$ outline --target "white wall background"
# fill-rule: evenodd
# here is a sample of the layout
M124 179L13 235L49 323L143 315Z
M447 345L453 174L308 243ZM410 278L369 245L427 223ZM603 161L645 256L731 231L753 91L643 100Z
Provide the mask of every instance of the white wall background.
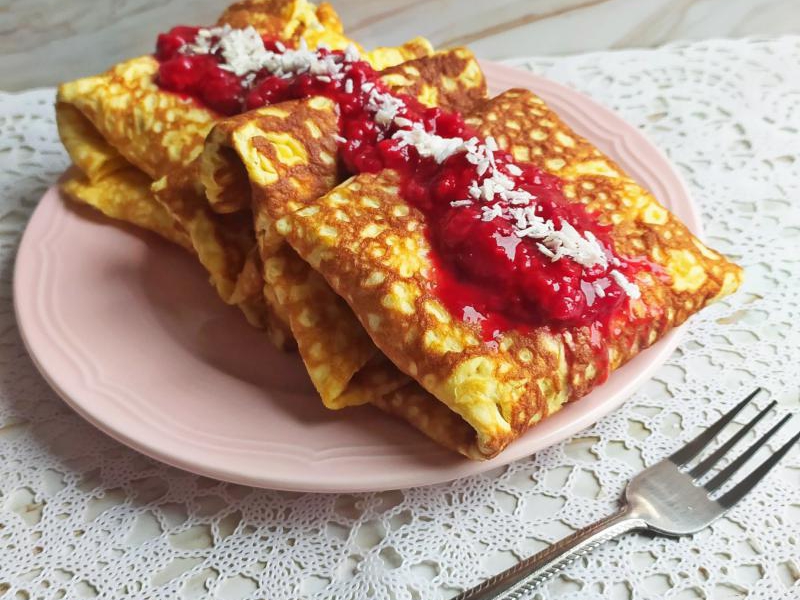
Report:
M469 44L481 58L497 58L524 55L560 54L610 48L654 46L673 40L765 34L800 33L800 0L336 0L331 0L341 15L349 33L366 46L398 43L417 34L426 36L438 46ZM152 51L156 34L174 24L208 24L226 6L227 0L0 0L0 89L13 90L45 85L101 71L121 59Z

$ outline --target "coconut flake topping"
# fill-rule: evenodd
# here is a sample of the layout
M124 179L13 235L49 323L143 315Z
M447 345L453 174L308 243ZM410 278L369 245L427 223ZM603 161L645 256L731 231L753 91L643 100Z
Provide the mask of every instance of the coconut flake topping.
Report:
M456 200L450 203L454 208L470 206L477 201L486 203L481 208L481 220L489 221L499 218L511 221L514 236L535 240L537 249L553 261L568 258L586 268L598 266L607 270L610 262L618 267L619 262L590 231L580 232L563 219L559 225L536 214L535 195L517 188L512 177L521 175L523 171L518 165L509 162L499 167L493 153L498 150L496 140L489 135L483 144L475 137L466 140L457 137L447 138L426 131L420 123L411 123L408 119L398 118L394 123L402 127L391 136L402 146L414 146L421 157L432 158L440 164L455 154L466 153L466 160L475 166L477 178L468 187L469 198ZM608 273L628 296L635 299L641 296L638 286L630 281L619 271L615 269ZM586 295L605 297L605 287L595 286Z
M347 48L344 55L328 54L323 56L307 47L305 40L301 39L297 49L288 49L282 44L276 46L281 52L273 52L266 49L259 33L251 26L241 29L236 29L227 24L223 26L199 30L193 43L184 45L180 51L185 54L220 54L223 60L219 67L241 77L256 73L264 69L278 77L289 78L306 73L319 77L327 77L331 79L341 79L343 75L343 63L356 61L360 59L357 49L352 45Z
M476 136L466 140L459 137L448 138L426 131L421 123L412 121L401 114L405 108L403 101L390 93L380 92L372 82L362 84L361 91L368 94L366 108L385 132L392 127L397 128L392 137L400 147L413 146L422 158L432 158L439 165L455 154L466 153L466 160L475 166L476 177L468 188L469 197L451 202L452 207L466 207L482 201L480 218L485 222L500 218L511 222L514 236L535 240L537 249L552 261L568 258L586 268L598 266L604 269L621 264L589 230L581 233L564 220L557 224L536 214L535 195L517 188L513 178L523 174L521 167L510 162L498 166L494 153L499 149L496 140L489 135L482 144ZM223 60L219 67L243 78L244 85L251 85L257 73L263 70L284 79L307 73L323 81L345 79L345 92L353 93L353 81L345 78L345 65L362 59L354 45L349 45L343 54L320 54L309 49L301 38L299 49L289 49L277 42L278 53L267 50L261 37L251 25L240 30L225 26L199 30L193 43L186 44L180 49L183 54L219 54ZM641 294L637 285L631 282L616 268L607 273L630 298L637 299ZM603 297L609 280L603 280L605 285L592 284L584 290L588 298Z

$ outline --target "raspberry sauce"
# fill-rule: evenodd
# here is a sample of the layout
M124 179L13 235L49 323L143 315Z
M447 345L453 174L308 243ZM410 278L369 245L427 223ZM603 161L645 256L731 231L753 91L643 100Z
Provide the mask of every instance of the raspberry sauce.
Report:
M340 110L340 161L349 174L394 169L401 174L403 199L424 213L427 236L431 244L435 292L456 318L478 325L487 341L501 331L547 326L556 330L583 325L604 338L613 334L607 331L611 317L627 314L629 298L637 298L640 290L632 283L638 271L651 268L643 259L627 259L617 254L610 233L582 204L566 199L560 179L529 164L516 165L512 157L486 140L476 155L479 139L459 114L422 106L416 99L389 91L369 64L350 51L288 49L277 40L249 38L249 51L219 42L231 30L203 30L191 27L176 27L158 38L156 57L160 62L157 83L164 89L195 98L218 113L229 116L266 105L319 95L335 100ZM433 137L434 147L401 141L414 128L422 141ZM269 55L260 62L251 62L253 42ZM560 246L571 243L575 249L570 255ZM450 141L460 149L445 150Z

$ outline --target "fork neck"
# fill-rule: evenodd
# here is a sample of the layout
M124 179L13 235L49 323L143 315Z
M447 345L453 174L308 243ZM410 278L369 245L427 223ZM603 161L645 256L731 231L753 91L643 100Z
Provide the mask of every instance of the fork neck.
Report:
M599 520L561 540L475 587L460 594L452 600L493 600L522 598L533 591L540 583L606 541L628 532L647 528L647 523L637 511L626 503L614 514Z

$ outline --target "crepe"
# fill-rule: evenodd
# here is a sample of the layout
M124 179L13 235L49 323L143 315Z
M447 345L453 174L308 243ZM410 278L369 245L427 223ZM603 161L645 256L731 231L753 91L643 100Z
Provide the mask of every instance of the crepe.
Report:
M132 59L116 65L106 73L65 83L59 86L56 109L60 137L71 158L90 185L98 184L117 169L135 167L147 175L151 182L189 167L202 150L205 136L220 116L195 101L161 89L155 81L160 63L150 55ZM347 44L338 17L328 3L317 7L304 0L251 0L232 5L219 18L217 25L253 26L263 34L294 43L302 39L314 47L321 43ZM399 49L399 61L425 51L423 41L416 40L407 48ZM91 203L105 212L102 195L97 193L78 199ZM155 198L145 201L154 205Z
M322 2L318 6L306 0L246 0L232 4L226 9L218 20L218 24L223 25L227 24L234 28L254 27L260 34L295 45L304 40L312 49L324 44L331 49L343 49L354 42L344 35L342 22L332 6L327 2Z
M324 98L310 98L276 105L241 115L218 124L210 134L200 161L202 181L210 204L217 212L230 213L242 210L246 204L252 206L261 258L264 268L264 295L273 312L289 326L310 376L325 405L334 409L369 402L401 387L409 381L375 346L343 300L285 244L272 225L276 220L314 200L334 187L338 180L337 149L338 117L334 103ZM467 49L455 49L405 63L381 72L381 79L397 93L412 94L422 101L439 101L448 110L468 110L485 99L485 81L473 55Z
M316 6L306 0L246 0L234 4L225 10L217 22L222 25L227 24L234 28L241 28L252 26L260 33L296 46L302 40L312 49L323 45L331 49L342 50L351 44L361 51L365 58L375 69L380 70L396 65L414 58L430 54L433 48L425 38L417 37L398 47L380 47L365 53L360 44L344 35L344 30L341 20L330 3L322 2Z
M484 344L478 326L451 315L429 283L433 270L423 214L399 197L399 175L394 171L357 175L312 203L280 219L275 226L302 258L318 271L351 308L376 345L391 361L449 410L431 409L414 385L399 390L392 411L429 433L455 430L446 442L468 456L487 458L495 455L530 427L603 381L607 375L702 307L735 290L741 279L740 269L701 243L649 193L624 174L620 167L569 128L532 92L515 89L487 102L470 120L482 135L492 135L520 161L529 161L563 179L565 197L599 212L621 254L646 256L669 276L657 277L645 270L637 274L641 297L629 301L635 318L631 324L611 321L608 345L598 348L589 327L536 327L527 332L511 329L497 335L494 344ZM457 415L470 430L466 438L464 426L450 415Z

